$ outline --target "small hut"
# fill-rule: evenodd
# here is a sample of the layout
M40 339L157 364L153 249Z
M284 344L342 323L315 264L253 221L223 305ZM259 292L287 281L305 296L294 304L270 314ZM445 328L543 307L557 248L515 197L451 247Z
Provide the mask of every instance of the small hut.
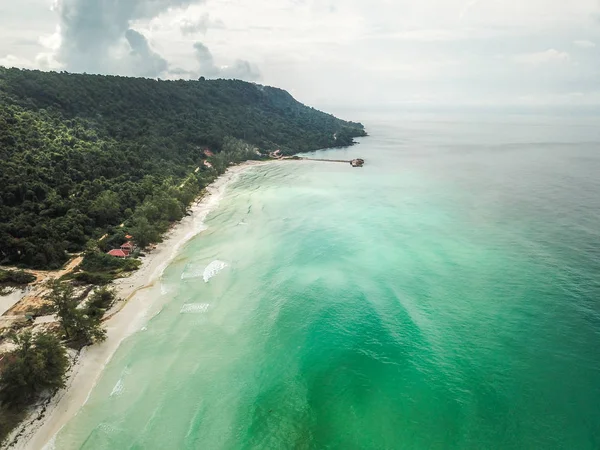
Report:
M108 252L108 255L120 258L126 258L129 256L129 252L125 251L121 249L113 249Z

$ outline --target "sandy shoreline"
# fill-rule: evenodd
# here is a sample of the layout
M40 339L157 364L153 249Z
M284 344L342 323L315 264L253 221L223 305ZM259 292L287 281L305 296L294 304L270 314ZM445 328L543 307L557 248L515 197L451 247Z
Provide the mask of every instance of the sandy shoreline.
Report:
M207 193L201 200L194 203L190 209L190 213L172 228L164 237L164 241L142 259L142 266L129 277L117 280L113 284L119 298L123 299L109 313L105 323L107 338L105 342L84 348L78 357L69 375L66 386L44 406L39 408L21 425L14 431L6 442L14 444L9 448L18 449L31 449L54 448L52 441L57 432L76 414L86 401L106 365L124 339L140 329L150 318L160 310L160 302L146 290L151 289L169 263L175 256L181 247L193 237L205 229L204 222L207 215L217 206L225 191L226 187L242 173L251 167L271 163L265 162L250 161L230 168L207 188Z

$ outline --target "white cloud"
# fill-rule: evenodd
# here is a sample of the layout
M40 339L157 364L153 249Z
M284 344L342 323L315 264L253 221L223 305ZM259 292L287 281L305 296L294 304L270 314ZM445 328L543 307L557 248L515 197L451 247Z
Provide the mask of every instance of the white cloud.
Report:
M0 66L9 67L15 67L20 68L31 69L36 68L36 64L32 60L9 54L4 57L0 59Z
M572 43L579 47L584 48L595 48L596 46L597 45L593 42L588 40L576 40Z
M181 32L185 35L189 35L193 34L198 33L206 34L208 30L212 28L217 29L224 29L225 25L223 21L219 19L211 19L210 14L206 12L199 17L195 19L191 19L188 17L183 18L180 25Z
M596 52L590 50L600 41L599 0L510 0L308 0L84 0L55 0L54 14L48 10L49 0L20 0L4 7L0 0L0 57L4 63L26 67L58 68L63 64L68 71L82 70L129 75L142 74L153 75L162 70L161 77L193 77L211 73L215 76L241 76L255 80L260 72L262 82L293 91L299 99L316 105L342 103L350 104L422 101L455 104L522 102L524 98L575 103L589 101L588 93L600 91ZM201 56L194 44L200 40L205 50ZM98 14L84 15L92 7ZM64 5L71 5L69 15Z
M474 8L480 1L481 0L471 0L465 5L461 12L459 17L461 21L462 20L463 20L468 13L470 9Z
M514 57L514 61L518 63L534 65L564 63L570 61L570 55L566 52L562 52L555 49L548 49L548 50L540 52L521 54Z

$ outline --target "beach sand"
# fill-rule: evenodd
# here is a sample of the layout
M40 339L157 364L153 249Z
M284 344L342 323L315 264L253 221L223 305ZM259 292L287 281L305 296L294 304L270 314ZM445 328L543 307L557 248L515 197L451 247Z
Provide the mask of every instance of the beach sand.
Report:
M259 165L269 164L270 162L249 161L232 167L208 187L206 195L192 205L188 214L164 236L164 240L142 258L142 266L129 277L117 280L113 284L118 296L121 300L109 311L105 320L107 339L103 342L83 349L77 357L68 378L66 387L60 391L48 402L33 412L27 420L16 429L6 441L11 449L53 449L53 438L57 433L79 410L87 400L103 369L124 339L140 329L161 309L160 294L156 296L155 283L183 244L205 229L204 221L209 212L217 206L225 191L226 187L248 168Z

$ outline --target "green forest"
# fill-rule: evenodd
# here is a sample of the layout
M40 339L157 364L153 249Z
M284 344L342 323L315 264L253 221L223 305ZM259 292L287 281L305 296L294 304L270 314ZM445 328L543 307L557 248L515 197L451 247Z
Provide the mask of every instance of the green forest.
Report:
M267 157L269 151L280 149L285 154L352 145L355 137L366 135L363 125L342 120L299 103L288 93L280 89L234 80L165 81L149 79L8 69L0 68L0 245L0 263L35 268L58 268L68 259L68 253L84 251L91 255L90 241L106 236L99 250L117 247L130 232L141 245L157 241L170 223L183 217L188 205L212 181L232 163ZM213 168L203 165L206 159Z

